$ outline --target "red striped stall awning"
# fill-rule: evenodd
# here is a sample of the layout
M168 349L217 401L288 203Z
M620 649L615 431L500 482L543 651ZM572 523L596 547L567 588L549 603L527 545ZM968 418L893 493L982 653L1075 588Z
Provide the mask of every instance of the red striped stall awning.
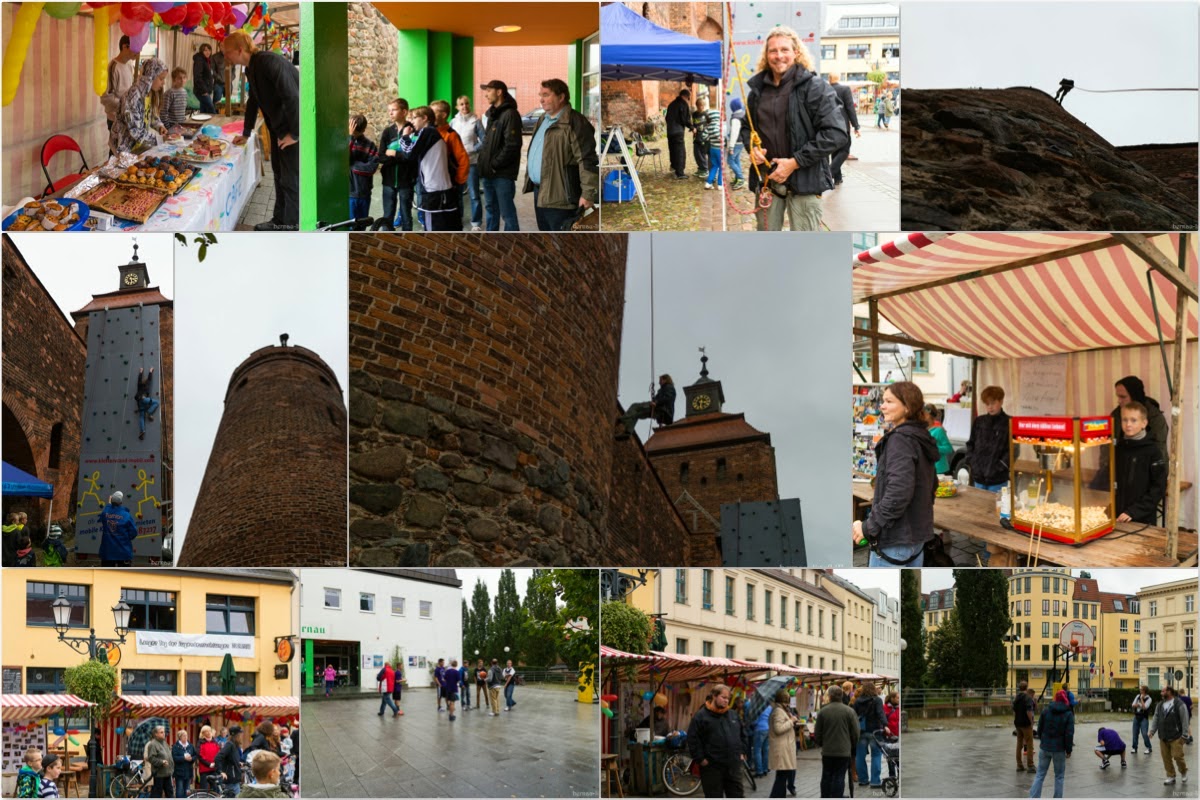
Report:
M299 713L299 699L294 696L225 696L230 705L229 708L251 713L256 716L269 717L291 716Z
M630 661L652 661L656 660L654 656L630 653L603 645L600 645L600 655L603 660L618 661L627 660Z
M131 717L140 718L157 716L166 718L192 716L216 713L235 707L226 696L215 696L121 695L113 708Z
M853 292L855 302L877 299L880 314L907 335L921 342L942 345L957 352L991 358L1018 358L1150 344L1158 341L1155 312L1145 276L1148 266L1138 255L1106 233L950 234L911 234L858 255L854 259ZM1174 339L1176 286L1155 271L1152 278L1163 337ZM1175 265L1179 246L1178 234L1152 236L1149 241ZM1197 280L1195 238L1189 240L1187 276ZM1194 303L1188 312L1187 333L1194 338L1199 327Z
M0 698L0 714L5 722L28 721L62 713L64 709L72 709L87 708L94 705L72 694L41 694L37 695L3 694Z

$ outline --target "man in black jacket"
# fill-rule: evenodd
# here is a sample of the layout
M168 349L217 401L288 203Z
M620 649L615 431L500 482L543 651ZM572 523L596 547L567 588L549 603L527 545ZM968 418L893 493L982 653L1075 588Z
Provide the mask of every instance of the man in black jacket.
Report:
M260 110L270 134L271 149L270 160L274 176L276 200L272 220L255 225L255 231L299 230L299 155L298 72L289 60L278 54L257 49L248 34L238 30L230 33L221 43L226 60L232 65L244 67L249 89L246 105L243 134L234 139L234 145L243 145L253 134L257 116Z
M664 374L659 377L659 388L651 402L640 402L632 404L625 413L618 418L618 422L624 426L624 432L618 437L623 439L631 436L634 432L637 421L652 418L661 426L670 425L673 420L676 392L671 375Z
M690 98L690 91L685 89L667 106L665 119L668 142L670 166L677 179L686 179L686 149L684 135L687 130L694 130L689 102Z
M1010 417L1001 408L1006 393L1001 387L989 386L983 389L980 396L987 413L978 416L972 426L967 446L972 482L975 487L997 493L1009 482L1009 457Z
M693 716L687 732L687 745L693 760L700 765L700 779L705 797L724 797L739 798L744 796L741 778L741 763L745 758L742 742L741 724L729 709L731 692L728 686L721 684L711 689L704 706Z
M834 153L831 160L832 174L835 188L843 182L842 168L850 154L851 144L850 131L852 127L854 136L860 138L861 134L852 89L840 83L840 74L832 73L829 77L829 83L833 89L840 105L845 119L847 136L845 144Z
M480 86L489 105L484 139L477 164L484 195L486 215L486 230L499 231L502 218L505 231L519 231L519 225L515 204L516 181L520 165L522 141L522 123L515 99L508 93L506 84L497 79Z
M216 772L218 772L223 783L228 787L241 787L243 772L242 762L243 756L240 741L242 730L237 724L230 726L228 739L216 756L214 763Z

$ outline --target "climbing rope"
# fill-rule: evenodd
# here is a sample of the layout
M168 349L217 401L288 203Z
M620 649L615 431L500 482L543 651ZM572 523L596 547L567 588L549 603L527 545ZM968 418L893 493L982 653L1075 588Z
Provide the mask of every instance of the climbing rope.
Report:
M769 187L759 165L753 160L753 151L756 147L761 148L762 142L749 111L744 81L739 74L737 81L747 124L750 130L750 142L751 152L750 167L758 178L760 189L753 207L749 210L743 210L734 202L733 191L726 180L722 182L727 205L733 212L742 216L755 215L759 209L768 209L775 198ZM724 64L725 71L724 82L726 86L730 85L731 64L737 64L736 51L734 44L732 2L724 3L725 29L729 42L730 53ZM723 98L721 98L722 135L721 139L722 157L724 157L724 140L727 122L725 118L726 108Z

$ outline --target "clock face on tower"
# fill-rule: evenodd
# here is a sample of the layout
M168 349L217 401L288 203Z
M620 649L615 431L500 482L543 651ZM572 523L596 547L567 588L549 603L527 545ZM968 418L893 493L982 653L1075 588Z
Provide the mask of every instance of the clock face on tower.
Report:
M708 409L711 405L711 398L706 394L699 394L694 396L691 404L693 409L700 411Z
M122 283L126 286L137 286L140 282L140 275L135 271L131 271L124 274Z

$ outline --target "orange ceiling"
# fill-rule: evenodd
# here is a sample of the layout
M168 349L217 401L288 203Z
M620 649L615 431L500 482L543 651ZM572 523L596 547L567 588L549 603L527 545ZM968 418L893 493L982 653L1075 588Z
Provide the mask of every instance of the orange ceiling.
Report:
M476 46L517 46L564 45L596 33L599 28L599 4L589 2L536 3L476 2L395 2L373 4L398 29L426 29L473 37ZM493 28L504 25L518 25L522 28L519 32L503 34L494 32Z

